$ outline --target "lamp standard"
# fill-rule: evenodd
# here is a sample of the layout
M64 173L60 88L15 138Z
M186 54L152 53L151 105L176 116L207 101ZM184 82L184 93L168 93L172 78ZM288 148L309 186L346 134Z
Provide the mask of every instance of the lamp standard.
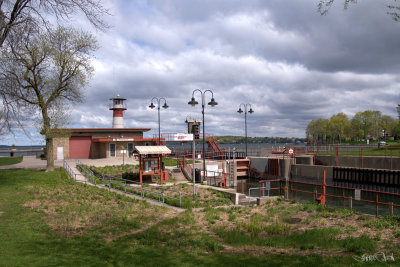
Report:
M239 110L237 111L239 114L243 113L243 110L241 108L242 104L244 108L245 122L245 139L246 157L247 159L247 151L248 153L247 144L247 112L251 114L254 112L251 107L251 104L247 103L248 104L241 103L239 106ZM251 109L247 110L248 106Z
M204 178L206 173L205 162L205 126L204 117L205 99L205 95L207 92L211 93L211 101L207 104L213 107L218 104L214 99L213 92L210 90L205 90L204 92L199 89L195 89L192 93L192 97L188 104L194 106L199 103L195 100L194 95L195 92L200 92L202 99L202 109L203 129L203 170Z
M152 109L155 108L155 104L154 106L153 101L154 99L158 105L157 104L158 114L158 145L160 145L160 113L160 104L161 100L164 100L164 105L162 106L165 110L166 109L169 107L166 102L166 99L162 97L162 98L153 97L151 100L151 104L148 106Z

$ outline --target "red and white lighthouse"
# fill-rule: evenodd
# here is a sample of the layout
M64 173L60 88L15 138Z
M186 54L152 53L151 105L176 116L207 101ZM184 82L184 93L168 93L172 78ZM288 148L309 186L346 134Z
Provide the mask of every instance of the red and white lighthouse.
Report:
M124 128L123 119L123 111L127 109L125 104L123 103L125 99L126 98L121 98L119 94L114 98L110 98L111 101L112 99L112 105L109 109L109 110L113 110L113 123L112 128Z

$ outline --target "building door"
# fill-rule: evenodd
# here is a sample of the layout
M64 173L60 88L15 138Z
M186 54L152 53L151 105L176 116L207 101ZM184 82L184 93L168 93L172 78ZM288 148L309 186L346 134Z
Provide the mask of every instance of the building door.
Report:
M134 147L133 144L134 143L128 143L127 148L128 146L128 153L129 157L131 157L133 152Z
M116 155L116 144L114 143L110 143L110 157L115 157Z
M57 147L57 158L55 159L59 160L63 160L64 158L63 147Z
M90 158L91 152L91 136L71 136L69 144L70 148L70 158L76 158L74 159L85 158Z

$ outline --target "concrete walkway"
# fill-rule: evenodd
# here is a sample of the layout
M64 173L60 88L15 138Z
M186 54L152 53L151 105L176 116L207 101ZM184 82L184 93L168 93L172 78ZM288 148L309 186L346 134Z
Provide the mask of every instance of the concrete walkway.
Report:
M0 169L15 169L19 168L26 169L46 169L47 163L47 161L36 157L37 156L23 156L23 161L17 164L0 166ZM62 167L62 160L56 160L54 163L56 168L61 167Z

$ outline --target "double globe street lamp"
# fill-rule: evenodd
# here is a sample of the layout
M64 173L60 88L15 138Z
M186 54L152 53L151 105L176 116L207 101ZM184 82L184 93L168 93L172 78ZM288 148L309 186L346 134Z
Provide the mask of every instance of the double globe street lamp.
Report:
M166 102L166 99L162 97L162 98L153 97L151 100L151 105L150 103L149 108L154 109L156 107L153 103L153 100L155 100L158 105L157 104L158 114L158 145L161 145L160 140L161 135L160 134L160 104L161 100L164 100L164 105L162 106L165 110L166 109L169 107Z
M237 111L239 114L243 113L243 110L241 108L242 104L244 108L245 122L245 138L246 158L247 158L248 149L247 146L247 112L251 114L254 112L251 107L251 104L247 103L248 104L241 103L239 106L239 110ZM249 110L246 109L249 107Z
M198 104L194 97L195 92L199 92L201 94L202 100L202 110L203 130L203 152L202 150L203 158L203 171L204 177L206 177L206 173L205 154L205 126L204 117L205 99L205 95L207 92L211 93L211 101L207 104L213 107L219 104L214 100L213 92L210 90L205 90L204 92L199 89L195 89L192 93L192 97L188 104L194 107L194 106ZM195 153L195 151L192 152Z

